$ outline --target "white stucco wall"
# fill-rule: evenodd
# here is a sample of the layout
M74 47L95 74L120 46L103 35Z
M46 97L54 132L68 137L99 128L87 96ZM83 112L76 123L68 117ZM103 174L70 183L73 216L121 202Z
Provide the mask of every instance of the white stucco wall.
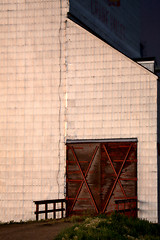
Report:
M138 197L139 217L147 219L151 221L157 221L157 77L139 65L129 59L85 30L68 20L67 25L66 57L67 69L67 129L67 139L103 139L126 138L138 138Z

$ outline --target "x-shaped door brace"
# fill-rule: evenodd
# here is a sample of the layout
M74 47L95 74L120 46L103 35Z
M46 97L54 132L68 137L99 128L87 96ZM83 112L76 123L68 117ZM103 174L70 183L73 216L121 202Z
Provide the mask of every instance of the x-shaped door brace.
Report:
M92 156L91 160L85 173L85 175L83 172L80 165L75 153L73 146L72 145L71 150L78 166L80 170L81 174L83 178L82 182L81 183L75 198L70 211L70 213L73 209L77 200L83 185L85 182L88 192L89 193L95 208L97 213L99 212L95 201L89 186L86 179L87 176L92 163L98 150L99 146L96 146L96 147Z
M130 145L125 157L122 164L120 169L118 173L118 175L115 169L111 159L106 148L104 144L103 143L103 147L108 158L112 168L116 176L116 179L111 190L106 202L105 205L103 209L103 213L104 213L107 207L111 197L113 193L117 183L118 182L125 197L126 199L126 195L122 185L119 178L123 168L128 156L130 151L132 147L132 144Z

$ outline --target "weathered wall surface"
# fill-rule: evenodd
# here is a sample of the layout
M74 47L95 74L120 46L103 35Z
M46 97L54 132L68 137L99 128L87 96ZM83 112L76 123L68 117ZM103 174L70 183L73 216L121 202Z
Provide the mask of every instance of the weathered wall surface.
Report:
M67 1L49 0L45 1L37 0L0 0L0 57L1 61L0 74L0 175L0 221L35 219L34 213L35 207L32 200L38 200L60 198L64 197L64 160L65 156L64 133L64 97L63 92L65 88L65 63L64 53L65 43L65 21L68 8Z
M64 182L66 153L64 144L66 139L133 138L138 138L138 182L139 216L153 221L157 221L157 82L156 77L86 31L69 20L66 26L66 17L68 9L68 0L8 0L4 1L0 0L0 57L1 61L0 76L0 198L0 221L17 221L31 219L35 219L34 213L35 209L33 201L47 199L64 198Z
M138 138L138 204L140 209L139 213L139 217L148 219L152 221L157 221L157 130L157 77L115 50L69 20L67 23L67 44L66 62L68 67L67 76L67 139L95 139L130 138Z

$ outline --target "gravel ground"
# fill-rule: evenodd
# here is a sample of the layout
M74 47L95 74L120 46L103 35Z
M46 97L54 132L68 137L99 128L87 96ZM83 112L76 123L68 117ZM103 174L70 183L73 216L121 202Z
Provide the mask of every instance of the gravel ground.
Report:
M62 222L56 221L58 222L36 222L32 223L16 224L10 224L0 225L0 240L46 240L53 240L56 236L58 234L63 230L73 225L73 223L67 222Z

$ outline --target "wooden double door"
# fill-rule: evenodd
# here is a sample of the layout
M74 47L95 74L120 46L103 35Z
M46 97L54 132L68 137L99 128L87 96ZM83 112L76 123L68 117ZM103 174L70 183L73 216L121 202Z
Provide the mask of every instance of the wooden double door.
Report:
M67 144L66 185L67 215L97 214L102 213L110 213L117 209L117 200L121 201L123 205L128 204L126 211L129 210L131 202L130 200L137 199L137 142L124 142L109 142L87 143L71 143ZM134 207L134 216L136 213L136 204ZM120 203L120 210L124 210Z

